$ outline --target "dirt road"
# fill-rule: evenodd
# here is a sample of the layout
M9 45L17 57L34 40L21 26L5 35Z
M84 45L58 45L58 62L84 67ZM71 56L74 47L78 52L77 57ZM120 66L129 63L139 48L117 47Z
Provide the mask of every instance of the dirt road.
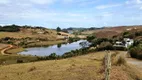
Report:
M1 50L1 54L4 55L9 55L5 53L5 51L10 49L14 46L13 45L9 45L9 46Z
M126 52L122 52L122 53L118 55L120 56L124 56L126 59L127 63L131 64L135 66L139 69L140 69L140 72L142 72L142 60L140 60L128 57L127 56L128 53Z

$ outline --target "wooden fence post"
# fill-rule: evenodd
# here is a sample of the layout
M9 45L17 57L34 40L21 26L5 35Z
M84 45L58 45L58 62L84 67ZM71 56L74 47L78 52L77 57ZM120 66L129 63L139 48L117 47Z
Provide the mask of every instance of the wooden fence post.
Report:
M111 66L111 55L110 51L106 51L105 60L105 80L110 80L110 76Z

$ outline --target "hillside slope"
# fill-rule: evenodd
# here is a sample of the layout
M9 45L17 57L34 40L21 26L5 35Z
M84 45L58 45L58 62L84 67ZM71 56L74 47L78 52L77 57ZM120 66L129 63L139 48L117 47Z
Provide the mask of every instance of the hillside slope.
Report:
M36 29L26 28L20 28L20 31L18 32L0 32L0 38L8 37L15 38L20 38L18 39L23 38L28 38L26 37L35 38L41 38L45 39L52 40L56 39L57 33L56 31L47 29L38 29L34 28Z
M82 32L82 34L89 34L87 35L91 34L95 34L98 38L103 38L101 37L106 38L110 38L114 36L118 35L125 31L134 30L132 29L140 30L138 29L142 30L142 26L118 26L116 27L106 27L103 29L94 30L90 30Z
M0 68L0 80L103 80L104 78L104 70L102 65L102 61L105 52L97 52L97 53L80 56L77 57L60 60L43 61L39 62L27 63L21 64L17 64L2 66ZM111 80L134 80L123 70L123 66L113 66L112 69L111 76Z

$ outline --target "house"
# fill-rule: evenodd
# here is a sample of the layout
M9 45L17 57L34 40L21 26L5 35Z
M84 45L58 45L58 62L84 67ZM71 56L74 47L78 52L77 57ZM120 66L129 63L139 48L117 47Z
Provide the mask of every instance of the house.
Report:
M124 38L125 44L126 49L127 48L133 44L134 42L134 40L129 38Z
M134 40L129 38L124 38L123 41L125 42L119 41L117 41L114 46L117 47L124 47L128 48L130 46L134 43Z
M69 30L67 31L69 34L73 34L73 30Z

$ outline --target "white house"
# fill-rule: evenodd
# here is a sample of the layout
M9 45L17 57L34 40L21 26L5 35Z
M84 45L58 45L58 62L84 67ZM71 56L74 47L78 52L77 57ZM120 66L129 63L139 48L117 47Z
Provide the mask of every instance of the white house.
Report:
M134 42L134 40L129 38L124 38L125 44L126 49L127 48L133 44Z
M128 48L130 46L134 43L134 40L129 38L124 38L124 42L126 43L124 43L121 41L117 41L114 46L117 47L124 47Z

